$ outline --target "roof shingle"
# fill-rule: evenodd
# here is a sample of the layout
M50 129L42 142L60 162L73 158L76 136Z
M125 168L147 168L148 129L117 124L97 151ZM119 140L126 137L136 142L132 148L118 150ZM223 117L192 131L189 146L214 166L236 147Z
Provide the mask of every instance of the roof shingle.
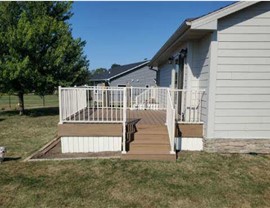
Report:
M145 64L145 65L150 61L140 61L142 62L138 62L130 64L119 66L112 68L111 68L105 72L100 74L97 74L93 76L92 80L104 80L111 79L111 78L121 74L132 69Z

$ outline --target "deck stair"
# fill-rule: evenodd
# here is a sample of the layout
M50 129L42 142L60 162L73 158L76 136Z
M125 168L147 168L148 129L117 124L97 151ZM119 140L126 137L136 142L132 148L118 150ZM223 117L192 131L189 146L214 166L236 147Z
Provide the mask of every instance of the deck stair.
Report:
M147 125L143 124L145 125L136 125L136 129L137 129L136 133L134 135L134 139L129 145L129 150L126 154L122 154L122 159L139 160L164 160L175 161L176 159L176 155L174 154L170 154L170 144L167 129L168 128L164 125Z

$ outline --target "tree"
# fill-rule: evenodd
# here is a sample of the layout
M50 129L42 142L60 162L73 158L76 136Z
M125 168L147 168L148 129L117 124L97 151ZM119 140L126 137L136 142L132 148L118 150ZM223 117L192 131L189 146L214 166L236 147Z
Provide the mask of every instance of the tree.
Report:
M107 71L107 69L105 68L98 68L92 71L94 72L93 73L92 72L93 76L100 74L108 72Z
M20 115L24 112L24 93L34 92L41 96L55 91L59 85L63 86L78 85L84 84L88 77L88 62L83 53L83 48L87 42L72 37L72 32L71 25L67 22L72 16L70 2L0 2L0 92L11 93L18 95L20 107Z
M115 63L111 65L111 69L117 67L121 66L122 65L118 64Z

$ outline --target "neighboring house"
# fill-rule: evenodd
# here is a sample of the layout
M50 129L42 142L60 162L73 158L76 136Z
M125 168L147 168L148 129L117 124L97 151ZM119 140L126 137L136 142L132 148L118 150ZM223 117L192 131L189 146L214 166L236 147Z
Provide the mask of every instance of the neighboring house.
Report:
M62 152L88 152L121 151L123 159L144 159L175 160L177 148L181 150L203 150L211 152L245 152L270 153L270 2L237 2L221 9L200 17L184 21L176 31L149 62L141 62L129 67L125 66L111 70L101 78L96 77L95 81L107 82L110 87L59 88L60 105L60 121L58 129L58 135L61 139ZM155 72L147 67L157 69L157 87L146 87L155 85Z
M270 2L238 2L203 16L197 18L185 20L176 31L161 48L151 60L150 66L158 67L158 77L157 81L159 86L190 90L197 89L205 89L206 91L202 101L202 120L204 124L204 149L208 151L241 152L270 152Z
M149 61L143 61L141 62L140 62L114 67L103 73L95 75L91 80L94 84L95 85L101 84L105 84L105 86L124 87L128 86L139 87L145 87L156 86L156 81L157 71L148 67L150 66L148 66Z

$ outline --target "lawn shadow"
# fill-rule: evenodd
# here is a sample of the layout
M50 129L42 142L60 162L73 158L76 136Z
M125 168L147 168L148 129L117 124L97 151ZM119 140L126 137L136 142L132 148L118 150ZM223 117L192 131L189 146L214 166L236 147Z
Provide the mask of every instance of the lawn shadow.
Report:
M16 161L21 159L21 157L5 157L3 161L5 162L12 161Z
M47 116L51 116L58 115L59 113L59 108L57 107L45 107L43 108L37 108L29 109L25 110L25 115L28 116L32 117Z
M19 114L20 113L16 110L7 110L3 111L0 111L0 115L7 116L14 116Z
M45 116L49 116L58 115L59 113L59 108L57 107L41 107L39 108L25 109L25 113L24 116L34 117ZM17 116L19 115L19 111L17 110L10 110L6 111L0 111L0 115L7 116ZM0 121L4 120L5 119L0 119Z
M6 119L0 118L0 122L5 120Z

